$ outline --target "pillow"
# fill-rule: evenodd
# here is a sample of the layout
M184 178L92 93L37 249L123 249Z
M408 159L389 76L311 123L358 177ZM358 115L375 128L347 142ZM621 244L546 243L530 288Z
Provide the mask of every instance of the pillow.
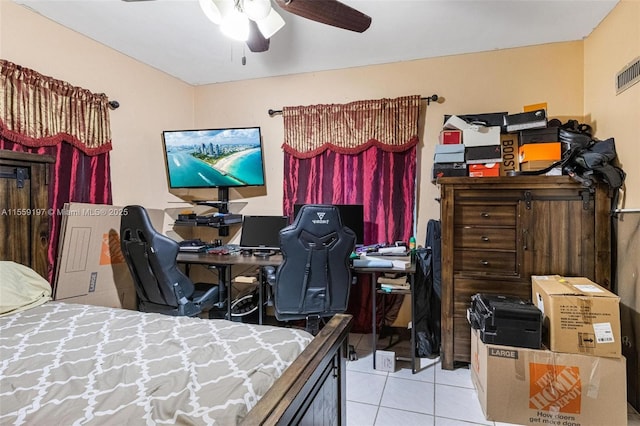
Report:
M6 315L40 305L50 300L52 291L49 282L30 268L12 261L0 261L0 303L0 316Z

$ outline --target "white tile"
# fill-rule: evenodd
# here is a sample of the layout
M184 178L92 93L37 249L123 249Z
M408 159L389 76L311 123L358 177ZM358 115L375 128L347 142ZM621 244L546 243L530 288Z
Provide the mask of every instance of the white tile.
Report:
M380 406L426 414L434 414L434 387L433 383L423 382L399 378L389 377L385 385Z
M375 424L377 426L390 426L394 425L411 426L424 426L433 424L433 416L424 414L394 409L386 407L380 407L378 413ZM346 426L352 426L350 423Z
M492 424L494 422L486 421L479 402L475 390L461 387L436 384L435 389L436 394L435 399L435 416L484 424Z
M385 384L387 379L386 375L379 375L347 370L346 395L346 400L379 406Z
M464 367L460 367L453 370L444 370L441 368L437 368L435 374L435 383L468 388L473 389L474 387L471 378L470 370Z
M347 371L357 371L365 373L380 375L385 376L390 373L385 371L375 370L373 368L373 356L370 352L363 355L358 354L358 359L354 361L347 361Z
M360 403L352 401L347 401L346 406L346 415L347 419L346 426L373 426L375 423L376 415L378 410L378 406L374 405Z

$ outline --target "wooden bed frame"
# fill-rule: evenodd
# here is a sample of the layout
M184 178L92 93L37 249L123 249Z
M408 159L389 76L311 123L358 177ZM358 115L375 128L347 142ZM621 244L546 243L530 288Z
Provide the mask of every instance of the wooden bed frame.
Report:
M300 424L325 425L346 425L346 359L348 352L348 337L352 322L352 315L337 314L325 325L301 354L249 412L243 421L242 425L285 425Z

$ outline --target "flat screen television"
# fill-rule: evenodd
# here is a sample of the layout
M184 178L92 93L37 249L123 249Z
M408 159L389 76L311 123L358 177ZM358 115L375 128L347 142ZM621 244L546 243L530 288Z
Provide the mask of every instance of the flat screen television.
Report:
M264 161L260 127L246 127L242 128L232 128L189 130L176 130L164 131L162 135L169 189L198 188L220 188L254 186L264 185Z
M364 239L364 210L362 204L334 204L338 209L343 225L353 230L356 235L356 244L360 245L365 244ZM300 209L304 204L294 204L294 209L293 220L297 216Z

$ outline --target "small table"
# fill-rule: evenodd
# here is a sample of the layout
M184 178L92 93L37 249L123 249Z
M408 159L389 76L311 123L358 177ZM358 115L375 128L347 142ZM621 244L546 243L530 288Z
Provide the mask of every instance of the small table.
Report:
M187 267L196 264L219 270L219 285L224 286L227 291L227 317L231 320L231 284L232 278L231 271L231 267L235 265L244 266L279 266L282 262L282 255L278 254L267 257L252 256L244 256L240 254L230 254L222 255L206 253L192 253L180 252L177 257L177 262L185 264ZM259 318L259 324L263 323L263 305L262 268L260 268L258 290L259 302L258 300Z
M391 268L365 267L353 268L354 272L361 273L367 273L371 274L372 321L372 339L373 361L373 368L376 368L377 333L376 314L377 307L376 296L378 293L387 294L405 294L410 295L411 299L411 354L409 358L396 356L396 360L410 361L412 373L416 374L416 358L415 354L416 348L415 323L415 312L414 281L416 269L415 262L412 262L411 267L402 269L400 268ZM410 286L410 290L405 290L377 291L377 276L381 273L403 273L408 275Z

